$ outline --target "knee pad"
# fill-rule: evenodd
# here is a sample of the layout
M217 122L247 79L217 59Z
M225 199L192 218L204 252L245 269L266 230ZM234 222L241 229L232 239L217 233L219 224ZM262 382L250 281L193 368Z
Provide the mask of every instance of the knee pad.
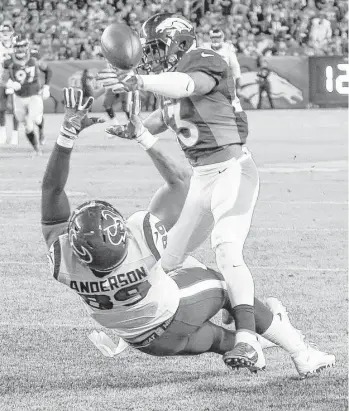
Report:
M236 242L229 243L223 243L218 245L215 250L217 264L220 270L224 270L226 268L237 267L245 265L241 245Z

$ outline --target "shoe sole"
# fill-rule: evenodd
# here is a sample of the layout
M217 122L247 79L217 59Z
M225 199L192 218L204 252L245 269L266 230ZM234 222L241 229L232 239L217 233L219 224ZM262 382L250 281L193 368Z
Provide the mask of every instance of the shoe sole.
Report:
M331 368L334 367L335 363L335 361L332 362L332 363L324 365L322 365L315 369L314 370L303 373L299 373L301 379L304 379L308 377L313 376L320 373L323 370L327 368Z
M238 370L241 368L247 368L251 373L255 373L255 374L259 371L264 371L265 367L260 368L255 366L255 363L245 357L241 357L237 356L236 357L224 358L224 362L230 369L234 370Z

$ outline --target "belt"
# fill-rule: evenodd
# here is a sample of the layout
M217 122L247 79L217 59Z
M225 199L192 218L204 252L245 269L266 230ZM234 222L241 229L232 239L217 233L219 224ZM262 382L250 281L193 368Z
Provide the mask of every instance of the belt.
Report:
M173 316L152 330L151 334L143 340L139 342L135 342L135 343L131 342L126 339L125 340L129 345L135 348L142 348L146 347L161 336L168 328L170 326L174 319L175 315L173 315Z

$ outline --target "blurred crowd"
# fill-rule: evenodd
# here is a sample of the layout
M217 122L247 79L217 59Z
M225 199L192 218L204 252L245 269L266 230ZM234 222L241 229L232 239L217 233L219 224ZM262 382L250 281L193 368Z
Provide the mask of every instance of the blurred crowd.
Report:
M99 43L100 36L105 26L114 21L124 21L137 30L149 16L159 12L179 12L191 20L196 27L199 44L209 41L209 29L219 27L224 31L226 41L234 45L237 53L250 56L273 55L340 55L348 53L348 4L346 0L1 0L0 5L0 22L6 20L12 22L16 32L25 32L47 60L86 59L102 58Z

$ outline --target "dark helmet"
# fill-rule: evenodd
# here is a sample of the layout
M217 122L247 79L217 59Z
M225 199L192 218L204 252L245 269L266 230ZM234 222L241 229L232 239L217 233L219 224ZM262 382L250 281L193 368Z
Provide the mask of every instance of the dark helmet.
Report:
M14 38L13 44L14 54L17 60L23 60L27 58L29 54L29 42L25 35L21 34L17 34Z
M182 57L195 43L195 32L194 27L191 22L182 16L169 13L155 15L145 21L140 32L140 36L144 52L142 60L139 66L139 72L156 73L174 70Z
M92 270L98 273L107 274L121 264L126 257L128 248L128 232L125 221L121 214L110 204L104 201L97 200L84 203L77 208L72 214L69 220L68 229L68 239L74 253L81 263L87 266Z

